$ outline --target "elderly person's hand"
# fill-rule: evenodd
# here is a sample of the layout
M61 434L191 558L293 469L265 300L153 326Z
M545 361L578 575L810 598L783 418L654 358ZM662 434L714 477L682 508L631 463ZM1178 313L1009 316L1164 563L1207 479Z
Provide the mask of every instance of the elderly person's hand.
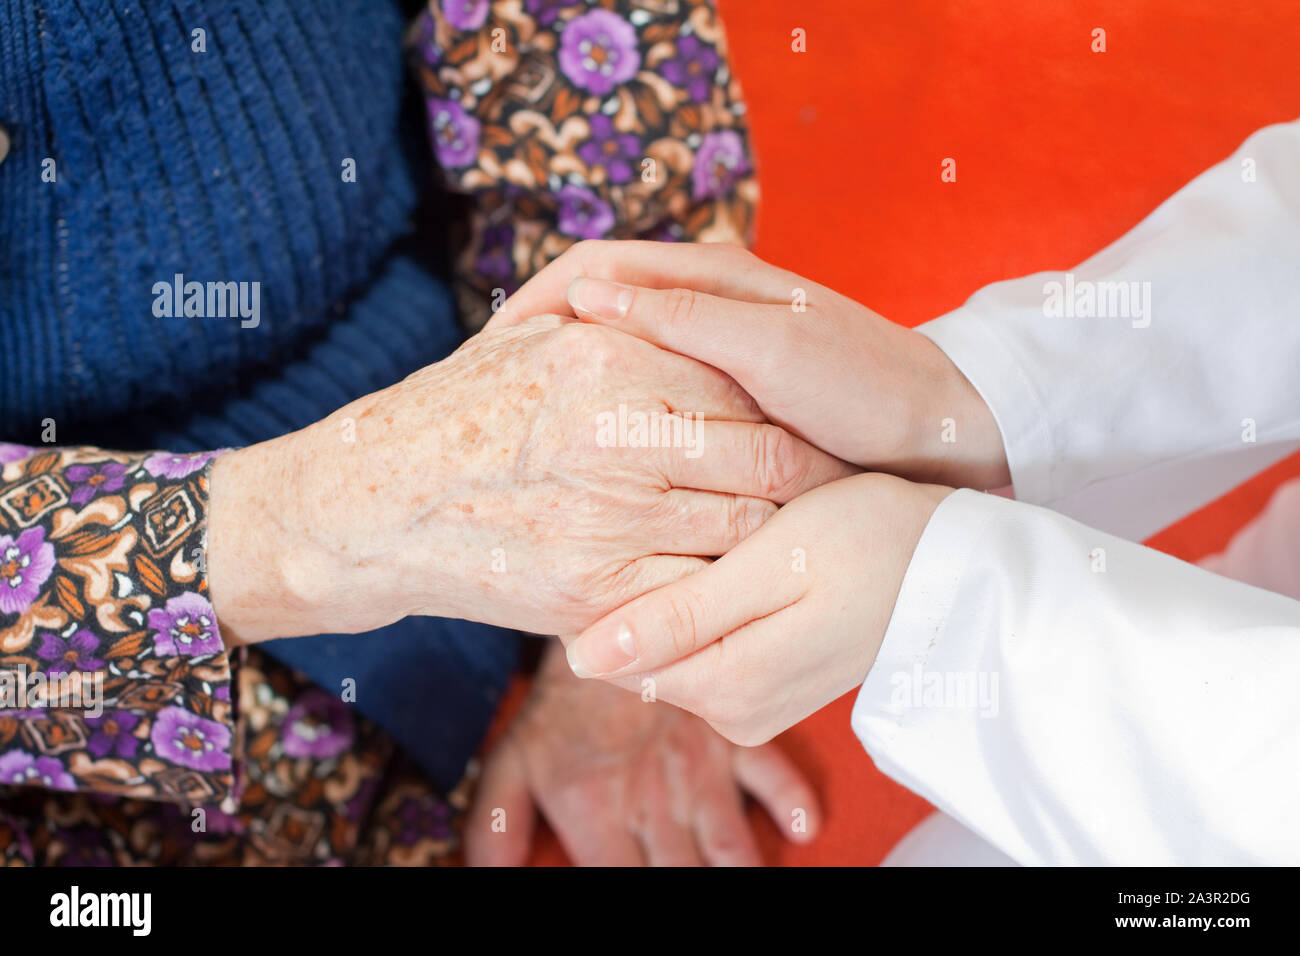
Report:
M489 323L489 328L508 326L539 312L567 313L632 334L725 371L753 397L768 419L844 460L868 470L883 471L916 480L987 489L1010 484L1001 432L984 400L948 357L930 340L817 283L767 263L737 245L617 241L580 242L524 285Z
M582 682L570 674L558 643L549 648L525 706L488 758L463 834L470 865L520 865L528 859L538 812L549 822L572 861L580 865L756 865L762 862L743 804L747 792L765 809L784 836L793 842L811 841L819 828L821 815L815 792L777 745L741 749L722 738L701 720L670 705L645 700L598 682Z
M224 634L234 643L324 632L363 632L413 613L462 618L544 633L574 632L625 601L705 565L704 557L726 553L776 512L776 506L822 483L849 474L852 468L772 425L732 379L712 368L610 329L544 316L477 334L447 359L347 406L308 429L224 456L213 466L208 558L212 597Z
M640 694L650 687L658 698L698 714L730 741L745 745L761 744L863 682L876 658L916 546L934 511L952 489L879 474L863 474L832 482L797 499L746 541L701 571L631 601L573 639L567 638L569 662L579 676L604 678Z

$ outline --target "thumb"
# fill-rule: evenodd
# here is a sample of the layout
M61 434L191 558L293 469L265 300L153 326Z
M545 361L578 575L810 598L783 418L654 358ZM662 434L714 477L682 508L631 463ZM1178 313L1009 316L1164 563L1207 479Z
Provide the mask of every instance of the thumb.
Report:
M483 775L465 824L466 863L470 866L520 866L525 863L531 847L537 813L531 797L525 768L518 749L507 735L488 756Z
M672 351L716 367L742 383L758 368L757 360L775 347L774 336L792 321L789 306L738 301L684 288L662 290L626 285L602 279L580 277L573 280L568 288L568 301L579 319L616 328Z
M763 547L764 528L729 552L697 572L639 597L593 624L566 647L570 667L578 677L619 677L663 667L688 656L757 619L782 609L801 597L796 575L787 574L782 551Z

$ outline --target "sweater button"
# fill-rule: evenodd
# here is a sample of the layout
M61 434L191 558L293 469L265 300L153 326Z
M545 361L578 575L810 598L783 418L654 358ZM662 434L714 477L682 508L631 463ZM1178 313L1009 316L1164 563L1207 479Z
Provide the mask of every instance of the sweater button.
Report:
M0 163L3 163L8 154L10 147L10 140L6 129L0 125Z

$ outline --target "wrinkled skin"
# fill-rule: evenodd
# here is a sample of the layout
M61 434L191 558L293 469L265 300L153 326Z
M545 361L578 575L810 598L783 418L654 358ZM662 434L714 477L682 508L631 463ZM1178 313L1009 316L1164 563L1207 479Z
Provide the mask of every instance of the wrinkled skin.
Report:
M370 630L412 613L457 617L542 633L574 632L633 597L703 566L703 558L723 554L774 515L777 505L853 469L764 421L754 402L724 373L615 330L544 316L474 336L449 358L343 408L306 430L223 457L214 465L209 564L213 597L225 633L236 643L309 633ZM597 441L599 415L616 413L621 405L641 413L690 413L703 419L698 457L687 448L603 447ZM273 492L285 486L299 490L288 502Z

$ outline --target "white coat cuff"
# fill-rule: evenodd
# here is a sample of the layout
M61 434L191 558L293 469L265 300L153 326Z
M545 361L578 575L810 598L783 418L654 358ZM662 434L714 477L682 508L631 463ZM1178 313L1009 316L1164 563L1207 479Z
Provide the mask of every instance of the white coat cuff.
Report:
M916 706L912 695L924 689L915 687L915 675L928 673L931 658L942 651L945 668L951 668L965 651L960 645L943 648L942 642L965 572L984 536L984 528L994 519L996 498L973 490L956 490L940 503L920 537L902 583L881 647L855 702L851 719L853 729L885 773L892 773L887 761L890 744L899 733L924 715L924 709ZM977 656L978 650L971 646L969 653Z
M998 323L986 321L971 305L967 305L915 328L939 347L971 383L990 409L1000 430L1016 499L1046 506L1060 498L1054 471L1060 456L1055 448L1050 419L1035 387L1014 358L1018 350L1004 338Z

